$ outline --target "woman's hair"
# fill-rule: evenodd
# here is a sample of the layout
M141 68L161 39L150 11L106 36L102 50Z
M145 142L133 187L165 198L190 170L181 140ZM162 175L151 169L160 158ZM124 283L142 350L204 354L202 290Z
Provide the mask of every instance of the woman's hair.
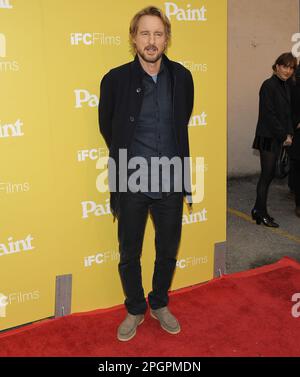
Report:
M160 18L164 26L166 34L167 39L167 43L169 43L171 36L171 25L169 20L162 10L154 6L149 6L136 13L131 21L129 29L130 43L132 51L135 51L135 43L134 45L133 39L136 35L139 21L142 16L148 15L152 16L156 16Z
M272 67L273 71L276 71L276 65L282 65L293 68L294 70L297 68L298 62L297 64L297 59L291 52L287 52L280 55L276 60Z

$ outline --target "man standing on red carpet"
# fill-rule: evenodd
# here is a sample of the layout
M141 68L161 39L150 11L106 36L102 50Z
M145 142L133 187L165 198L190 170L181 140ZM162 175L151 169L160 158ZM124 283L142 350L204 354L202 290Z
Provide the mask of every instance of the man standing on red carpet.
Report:
M112 213L118 220L118 234L120 258L119 269L122 284L126 298L124 303L128 312L125 319L118 328L117 336L120 341L127 341L135 337L137 326L144 321L147 305L142 284L141 267L140 260L145 228L149 210L154 224L156 256L152 285L152 290L148 295L151 316L159 321L162 328L170 334L178 334L181 329L178 321L168 308L168 293L176 265L178 248L181 236L183 204L184 196L191 209L192 202L191 197L189 164L183 163L189 156L188 123L192 112L194 95L193 80L190 71L181 65L168 59L165 53L170 41L171 27L169 20L161 10L152 5L135 14L130 25L130 36L131 46L135 53L135 57L133 61L111 70L102 78L100 90L99 117L100 130L109 149L109 158L110 204ZM169 173L164 175L164 169L169 162ZM159 169L152 168L159 160ZM124 170L124 160L127 164ZM137 165L141 168L135 169Z

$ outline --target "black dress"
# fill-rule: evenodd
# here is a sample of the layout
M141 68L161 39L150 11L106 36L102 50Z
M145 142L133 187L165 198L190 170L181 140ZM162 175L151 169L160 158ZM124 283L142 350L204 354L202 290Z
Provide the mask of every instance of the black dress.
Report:
M288 83L282 80L278 76L274 75L265 80L260 89L259 98L259 113L255 136L252 146L252 148L264 151L269 151L278 154L284 141L285 141L288 134L293 134L293 127L291 111L291 98L290 87Z
M281 142L274 138L255 135L255 137L253 143L252 148L255 149L262 151L267 151L272 152L276 154L279 154L281 148L282 142Z
M267 206L268 190L271 183L275 176L277 158L284 142L289 134L293 135L293 125L291 111L291 103L290 88L287 82L282 80L275 74L264 82L260 88L259 97L259 113L255 136L252 147L260 151L261 171L256 190L256 199L252 213L253 220L260 218L266 226L279 227L268 213ZM270 153L262 153L264 152L272 152Z

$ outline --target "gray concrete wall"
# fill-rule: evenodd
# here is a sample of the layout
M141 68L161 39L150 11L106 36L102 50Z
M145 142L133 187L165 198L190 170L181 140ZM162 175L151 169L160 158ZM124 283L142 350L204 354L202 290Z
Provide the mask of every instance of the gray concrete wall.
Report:
M292 47L291 35L299 31L299 0L228 0L228 176L235 176L251 174L259 172L259 159L251 148L258 115L258 93L262 82L272 74L271 67L277 57L283 52L290 51Z

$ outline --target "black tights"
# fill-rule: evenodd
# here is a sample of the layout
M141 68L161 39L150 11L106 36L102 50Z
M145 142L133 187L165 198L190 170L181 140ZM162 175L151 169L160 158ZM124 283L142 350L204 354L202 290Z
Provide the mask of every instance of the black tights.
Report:
M275 171L276 165L277 154L273 152L265 151L260 151L261 172L256 191L257 195L255 204L254 208L262 214L267 214L267 199L269 187L275 175Z

